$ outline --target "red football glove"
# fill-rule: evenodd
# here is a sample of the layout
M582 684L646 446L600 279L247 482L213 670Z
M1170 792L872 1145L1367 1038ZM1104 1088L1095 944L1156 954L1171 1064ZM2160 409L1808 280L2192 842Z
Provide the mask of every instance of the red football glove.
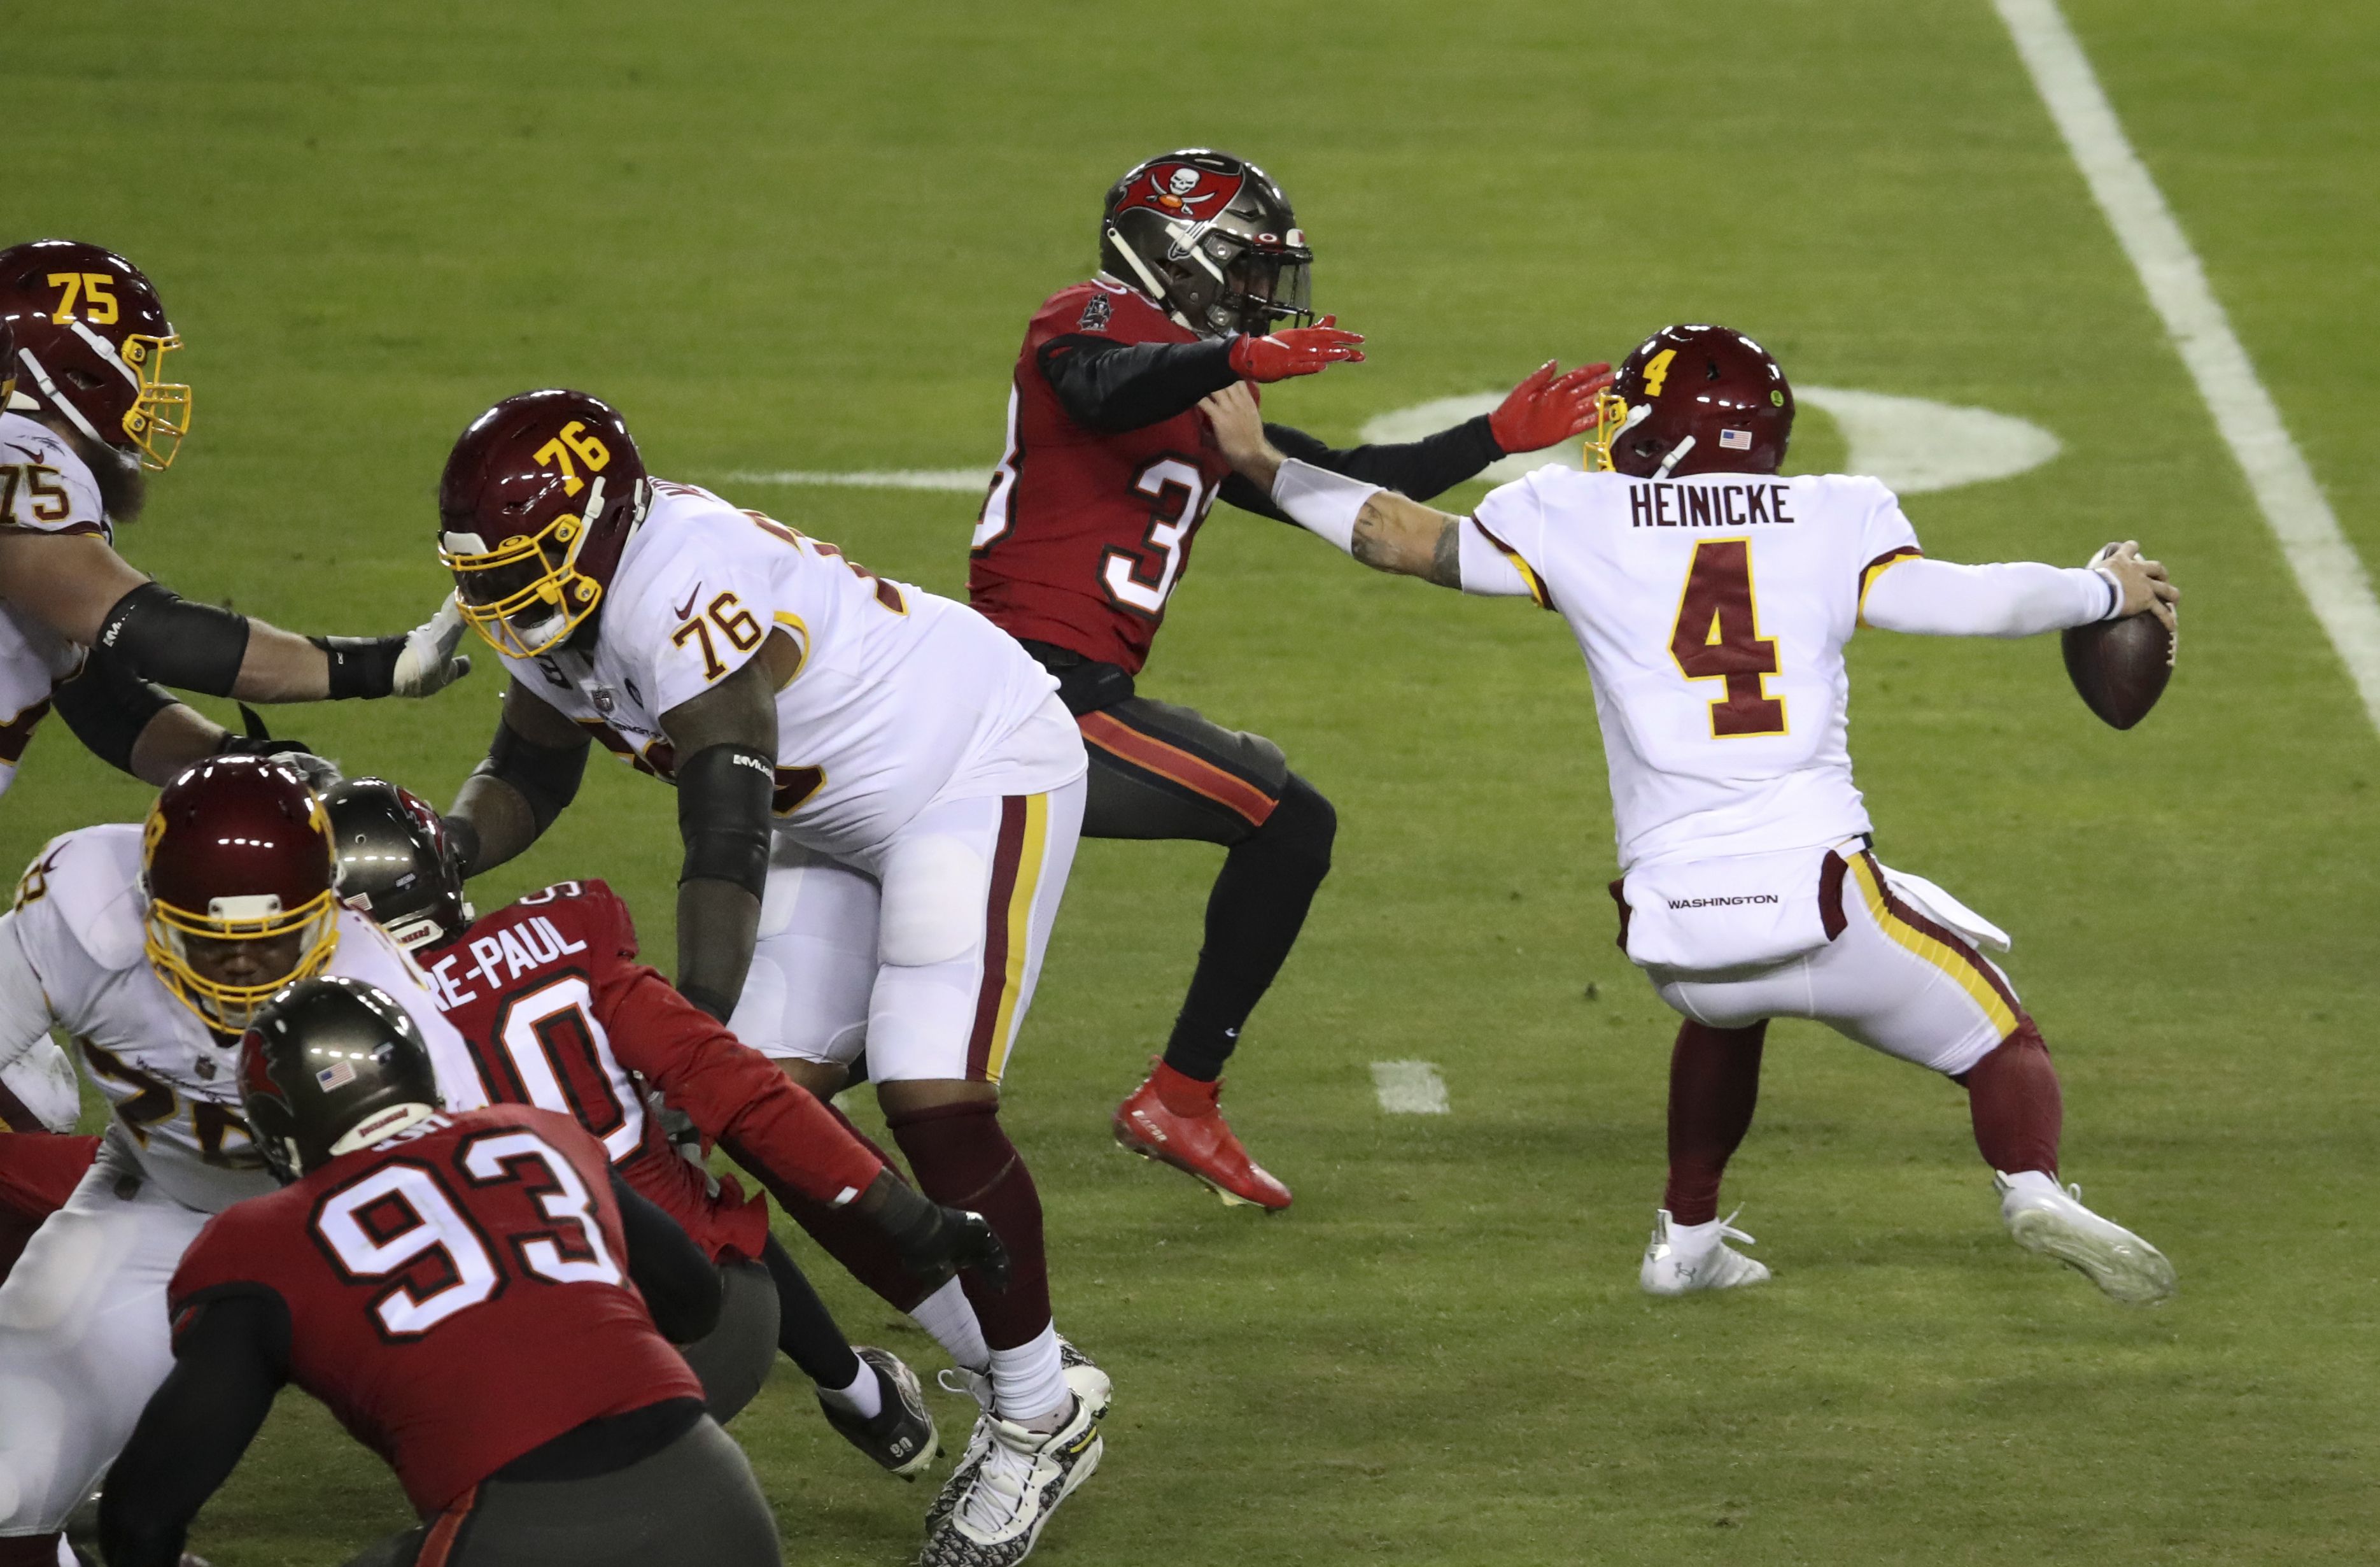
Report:
M1616 379L1609 364L1600 363L1580 367L1556 376L1556 361L1550 359L1518 385L1489 417L1492 436L1507 456L1538 451L1586 431L1595 425L1597 397Z
M1269 383L1293 377L1314 374L1334 362L1360 362L1366 358L1356 346L1364 341L1361 334L1335 328L1335 315L1325 317L1317 326L1282 331L1263 337L1235 336L1229 356L1229 364L1244 380Z

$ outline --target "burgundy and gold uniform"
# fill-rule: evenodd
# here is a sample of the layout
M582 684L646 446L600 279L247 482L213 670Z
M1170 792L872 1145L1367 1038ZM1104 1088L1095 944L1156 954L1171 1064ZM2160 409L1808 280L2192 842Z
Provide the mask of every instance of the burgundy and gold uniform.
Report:
M586 1423L703 1393L680 1354L661 1336L625 1270L625 1244L601 1146L569 1117L523 1105L431 1116L413 1132L330 1160L286 1188L232 1206L208 1223L174 1274L169 1304L178 1332L212 1298L243 1294L276 1298L287 1318L286 1373L395 1470L417 1512L427 1517L466 1505L472 1488L514 1460Z
M744 1193L732 1174L712 1178L674 1151L634 1078L640 1076L722 1144L738 1162L783 1188L837 1207L863 1191L884 1166L822 1104L640 963L630 911L603 881L560 882L480 918L453 942L416 952L442 1010L468 1043L491 1100L540 1106L573 1117L597 1139L624 1181L675 1220L714 1261L759 1258L769 1233L765 1198Z

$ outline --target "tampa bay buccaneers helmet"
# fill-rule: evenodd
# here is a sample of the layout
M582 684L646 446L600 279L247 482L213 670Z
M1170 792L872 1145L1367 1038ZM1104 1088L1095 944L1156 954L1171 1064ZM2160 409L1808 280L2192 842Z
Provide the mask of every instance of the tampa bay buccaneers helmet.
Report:
M337 945L336 868L327 815L301 773L280 759L223 754L194 762L163 790L145 821L140 884L147 902L145 953L152 968L169 990L219 1033L238 1034L275 990L319 973L329 964Z
M284 989L261 1010L240 1041L240 1081L244 1114L267 1167L285 1185L339 1155L385 1140L437 1112L443 1103L430 1051L410 1014L384 991L364 981L344 977L311 978Z
M608 404L584 393L549 388L509 396L471 421L450 454L440 486L440 560L455 577L461 615L501 654L528 659L562 642L596 611L629 538L647 514L651 492L649 476L622 417Z
M1778 362L1752 338L1721 326L1681 324L1666 327L1638 346L1624 361L1610 389L1602 395L1590 448L1599 467L1636 477L1667 478L1718 471L1775 474L1785 457L1794 414L1793 394Z
M387 780L367 777L341 781L323 795L339 867L338 894L344 904L369 916L407 951L451 942L464 933L473 918L453 845L437 813L426 802Z
M1264 171L1241 158L1208 149L1186 149L1145 161L1118 180L1107 194L1102 218L1101 267L1108 274L1157 300L1178 324L1204 337L1269 334L1279 324L1310 324L1310 251L1285 195Z
M0 322L13 329L14 349L8 359L17 383L6 401L12 411L59 418L91 442L130 454L148 468L169 468L190 424L191 388L161 380L164 357L182 346L149 279L128 261L94 244L48 238L0 249Z

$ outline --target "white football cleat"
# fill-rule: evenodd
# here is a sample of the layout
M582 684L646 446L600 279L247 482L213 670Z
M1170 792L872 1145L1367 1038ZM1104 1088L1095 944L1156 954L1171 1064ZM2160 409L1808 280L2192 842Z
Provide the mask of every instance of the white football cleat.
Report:
M1694 1226L1677 1226L1668 1209L1659 1209L1640 1269L1640 1285L1645 1293L1659 1296L1679 1296L1693 1292L1746 1287L1767 1282L1772 1274L1765 1265L1729 1247L1728 1239L1754 1245L1755 1238L1731 1226L1736 1214Z
M937 1380L945 1392L972 1397L978 1405L978 1417L948 1478L927 1511L926 1526L929 1537L937 1533L974 1482L974 1474L994 1441L992 1428L996 1422L990 1377L964 1367L954 1367L940 1372ZM1090 1411L1093 1422L1103 1419L1112 1400L1111 1379L1088 1356L1062 1333L1058 1339L1062 1373L1070 1391Z
M987 1413L979 1427L988 1439L971 1465L953 1481L965 1480L948 1511L930 1524L918 1567L1013 1567L1030 1553L1053 1511L1098 1468L1104 1451L1098 1413L1087 1400L1075 1394L1066 1421L1055 1432L1037 1432Z
M2086 1275L2107 1296L2127 1305L2154 1306L2170 1297L2178 1287L2175 1269L2155 1245L2082 1205L2079 1185L2061 1191L2052 1178L2040 1172L2024 1172L2013 1178L1995 1172L1994 1189L2001 1195L2001 1217L2012 1237L2026 1250L2052 1257Z

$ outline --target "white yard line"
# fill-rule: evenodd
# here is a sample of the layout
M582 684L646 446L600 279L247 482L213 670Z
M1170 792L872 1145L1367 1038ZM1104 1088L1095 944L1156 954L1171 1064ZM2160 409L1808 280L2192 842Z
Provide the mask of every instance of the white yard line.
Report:
M2369 718L2380 726L2380 611L2365 566L2349 541L2204 275L2203 265L2131 144L2087 58L2054 0L1994 0L2053 118L2248 482L2305 596L2357 685Z
M1422 1060L1377 1062L1370 1064L1379 1107L1385 1112L1394 1114L1444 1114L1451 1112L1446 1085L1435 1064Z
M717 476L721 483L802 486L829 486L980 492L987 490L992 472L988 468L924 469L839 472L799 470L734 471Z

